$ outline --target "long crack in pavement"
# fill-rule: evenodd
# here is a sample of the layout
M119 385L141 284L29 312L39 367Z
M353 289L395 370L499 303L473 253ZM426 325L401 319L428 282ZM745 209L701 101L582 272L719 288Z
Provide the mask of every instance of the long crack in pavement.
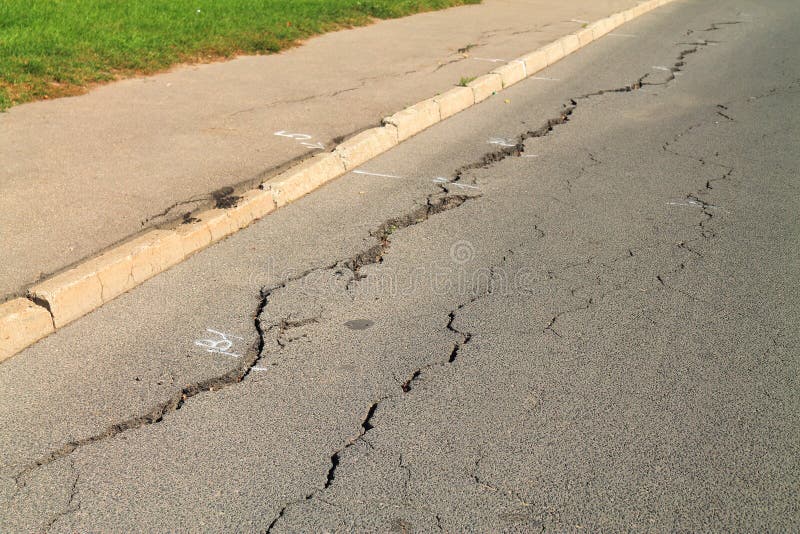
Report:
M83 446L106 440L133 429L160 423L168 414L178 411L192 398L206 392L222 389L242 382L266 355L268 335L277 330L278 351L285 346L284 335L288 329L308 324L307 320L296 321L289 317L280 318L265 325L260 318L269 305L269 300L273 292L318 271L333 270L349 273L348 290L363 277L360 271L363 266L381 263L391 244L390 237L395 232L424 222L436 214L456 208L482 195L453 195L446 184L438 184L440 191L430 194L423 204L401 217L388 220L369 235L376 243L355 256L311 269L297 276L288 278L275 286L259 290L261 298L254 315L254 326L259 338L243 359L244 364L223 374L188 385L146 413L117 423L96 434L69 442L45 455L27 466L13 477L19 491L25 484L25 480L33 471L70 455ZM646 81L652 73L647 73L631 83L617 88L599 90L568 99L555 118L548 119L539 128L525 131L517 136L515 145L487 153L476 161L458 168L454 173L451 183L458 183L470 170L487 168L509 157L519 157L525 152L525 140L547 136L558 126L567 124L582 100L610 93L629 93L650 85L666 85L675 80L675 74L685 66L687 58L710 43L698 41L693 48L681 51L666 80L658 83ZM408 394L424 373L438 366L451 364L456 361L460 351L470 342L472 334L461 330L455 325L459 311L492 293L491 283L485 291L460 304L448 314L445 328L457 337L449 353L440 361L430 363L417 369L400 386L398 395ZM366 442L365 437L372 428L372 421L379 404L391 397L384 397L377 400L366 409L358 434L346 440L345 445L331 455L324 483L310 492L302 499L285 504L269 526L268 532L278 523L287 509L294 504L315 498L335 481L340 456L348 448L359 442ZM711 182L727 179L734 169L720 165L726 173L718 179L707 182L704 189L688 195L686 199L701 206L704 218L698 225L703 229L705 223L713 218L712 206L698 197L714 188ZM49 521L51 526L62 516L78 508L74 503L79 475L76 471L70 496L65 511ZM560 335L553 327L558 319L567 312L562 312L551 320L544 330ZM585 305L577 309L586 309L594 303L590 297ZM703 230L704 239L714 235ZM691 250L687 243L680 243L680 247ZM663 149L669 151L670 142ZM544 232L537 229L543 237Z
M282 506L277 515L269 524L266 532L271 532L285 516L287 510L294 506L314 499L330 487L335 480L340 457L350 447L359 442L369 443L364 438L372 427L371 421L380 403L412 391L415 383L428 371L440 366L451 364L456 361L460 350L470 342L473 333L463 331L454 326L458 312L464 308L493 294L491 282L485 291L460 304L448 314L447 329L461 338L454 343L450 353L445 361L429 363L413 371L410 376L401 386L399 395L384 397L370 405L361 424L359 434L349 439L343 447L335 452L330 458L330 466L323 486L314 488L302 498L291 501ZM474 169L485 169L509 157L520 157L525 153L525 140L543 137L554 131L556 127L567 123L578 107L581 100L612 93L630 93L648 85L667 85L675 80L675 73L680 72L685 65L686 57L697 52L699 47L681 51L670 73L668 79L659 83L648 83L643 81L649 77L650 73L644 75L632 83L618 88L600 90L569 99L567 104L562 104L562 109L558 117L548 120L538 129L530 130L518 135L514 144L486 154L480 160L460 167L455 172L451 183L457 183L462 180L467 172ZM559 313L546 325L544 330L561 337L553 327L558 319L569 313L588 309L597 302L590 296L584 305ZM490 488L495 491L500 491L495 487L482 482L477 476L479 460L472 475L476 483ZM374 261L379 262L386 251L384 246ZM596 165L602 163L591 153L590 160ZM445 194L449 193L446 184L439 184ZM622 259L633 257L633 252L629 251ZM514 495L519 502L527 504L524 500ZM541 238L545 233L537 227ZM573 297L578 289L572 288ZM499 267L494 265L492 272ZM701 200L696 201L705 205ZM605 294L598 299L605 298Z

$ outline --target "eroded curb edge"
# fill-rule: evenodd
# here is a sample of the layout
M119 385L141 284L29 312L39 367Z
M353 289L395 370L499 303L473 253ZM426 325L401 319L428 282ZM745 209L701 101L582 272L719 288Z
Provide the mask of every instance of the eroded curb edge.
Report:
M364 131L338 145L330 152L315 155L261 184L259 188L245 192L232 207L205 210L175 229L154 229L31 286L25 296L0 303L0 362L18 353L30 345L209 246L229 236L275 210L294 201L330 181L343 175L429 127L484 100L510 86L535 74L627 22L674 0L647 0L634 7L596 21L579 30L499 67L461 87L456 87L442 94L415 104L384 119L381 126Z

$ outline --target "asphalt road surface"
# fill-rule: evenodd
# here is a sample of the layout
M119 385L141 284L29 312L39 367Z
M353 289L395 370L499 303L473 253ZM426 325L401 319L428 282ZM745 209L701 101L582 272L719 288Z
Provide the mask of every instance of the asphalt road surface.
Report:
M800 476L800 221L800 4L791 0L688 0L644 16L534 77L430 130L136 289L0 365L0 525L3 532L42 530L436 531L799 530Z

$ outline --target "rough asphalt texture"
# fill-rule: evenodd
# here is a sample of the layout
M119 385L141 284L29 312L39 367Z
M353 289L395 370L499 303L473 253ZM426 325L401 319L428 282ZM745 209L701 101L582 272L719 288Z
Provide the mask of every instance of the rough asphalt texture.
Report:
M123 81L101 87L84 96L25 104L0 115L0 259L0 301L20 293L38 278L86 258L144 229L180 219L184 213L214 204L212 193L239 184L253 187L294 160L333 147L338 139L378 125L381 119L415 103L451 89L463 77L479 76L500 65L492 60L511 60L579 29L583 20L594 21L636 5L634 0L487 0L483 3L376 23L370 26L323 35L284 53L265 56L246 56L227 62L179 68L164 74Z
M798 146L800 118L799 7L794 1L689 1L670 5L615 32L543 73L405 143L360 170L390 177L351 173L111 303L0 365L0 530L273 530L418 531L653 530L790 531L800 529L797 490L800 480L800 368L800 248Z

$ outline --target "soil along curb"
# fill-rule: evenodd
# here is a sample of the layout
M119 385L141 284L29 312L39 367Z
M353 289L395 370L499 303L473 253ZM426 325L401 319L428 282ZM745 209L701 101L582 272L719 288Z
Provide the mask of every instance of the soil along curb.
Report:
M245 192L231 208L207 210L195 216L192 221L173 230L152 230L35 285L28 289L26 298L19 298L0 304L0 361L13 355L59 328L88 313L206 247L232 234L280 207L288 204L392 148L400 142L536 73L627 22L673 0L649 0L630 9L596 21L539 49L499 67L467 84L411 106L383 120L383 126L365 131L343 142L332 151L314 156L262 184L259 189Z

